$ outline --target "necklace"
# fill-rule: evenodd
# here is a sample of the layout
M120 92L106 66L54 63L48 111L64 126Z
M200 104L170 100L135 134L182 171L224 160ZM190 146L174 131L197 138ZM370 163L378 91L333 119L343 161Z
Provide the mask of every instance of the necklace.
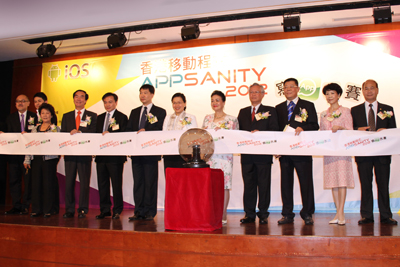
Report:
M216 116L215 114L214 118L217 119L223 118L226 114L224 113L220 116Z

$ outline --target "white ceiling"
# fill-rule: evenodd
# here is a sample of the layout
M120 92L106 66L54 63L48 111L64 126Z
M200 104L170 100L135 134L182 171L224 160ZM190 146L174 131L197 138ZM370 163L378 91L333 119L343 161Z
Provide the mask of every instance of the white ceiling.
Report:
M36 57L36 48L40 45L36 44L31 45L21 41L25 39L119 27L220 15L255 11L291 8L301 6L324 5L347 2L357 2L365 0L350 1L344 0L322 0L318 1L290 0L248 0L244 1L234 0L153 0L149 1L125 0L87 0L83 1L73 0L66 1L56 0L0 0L0 61L4 61L25 58ZM200 25L201 34L199 38L205 39L218 37L277 32L282 32L282 17L270 17L266 18L214 23L207 25ZM367 24L373 24L372 8L304 14L301 15L301 30ZM125 33L130 40L127 46L131 46L180 41L180 27L152 30L140 32ZM61 54L107 49L107 35L101 36L67 40L53 43L57 47L61 44L56 53ZM400 21L400 6L393 6L393 22Z

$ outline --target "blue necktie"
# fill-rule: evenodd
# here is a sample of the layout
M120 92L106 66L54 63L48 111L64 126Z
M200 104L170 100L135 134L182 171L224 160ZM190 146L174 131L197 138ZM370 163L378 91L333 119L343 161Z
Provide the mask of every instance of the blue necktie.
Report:
M145 128L146 120L147 111L147 107L144 107L144 108L141 118L139 126L139 129Z
M289 104L288 109L288 121L290 121L292 115L294 110L295 105L293 101L292 100Z

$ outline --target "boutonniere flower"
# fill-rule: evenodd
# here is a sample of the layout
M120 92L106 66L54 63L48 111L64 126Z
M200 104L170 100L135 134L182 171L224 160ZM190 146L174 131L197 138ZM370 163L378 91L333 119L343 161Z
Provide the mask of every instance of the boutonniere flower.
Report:
M41 117L39 117L38 122L38 123L42 123L43 122Z
M50 131L53 132L57 132L57 127L53 124L51 125L50 126Z
M332 121L337 118L338 118L342 115L340 111L337 110L335 111L330 115L332 116L327 117L328 122L329 121Z
M304 109L300 108L300 116L302 121L304 122L306 121L308 117L308 113L306 109Z
M86 116L85 121L87 124L88 125L92 124L91 123L91 116Z
M158 121L157 117L152 114L153 113L149 113L146 115L150 124L153 124L157 122Z
M110 118L109 121L109 127L112 127L116 125L116 121L115 118Z
M184 118L180 121L181 125L185 126L186 125L191 125L192 121L191 123L192 119L190 117L186 117Z
M28 124L30 125L34 125L34 117L30 117L28 120Z
M377 115L383 120L386 118L391 118L393 116L393 112L391 111L380 111Z
M268 112L270 111L268 111L263 113L260 112L255 115L255 117L257 121L260 120L264 119L268 119L269 115L270 116L272 115Z
M221 123L219 126L219 128L224 129L232 129L233 123L233 121L229 120L229 121Z

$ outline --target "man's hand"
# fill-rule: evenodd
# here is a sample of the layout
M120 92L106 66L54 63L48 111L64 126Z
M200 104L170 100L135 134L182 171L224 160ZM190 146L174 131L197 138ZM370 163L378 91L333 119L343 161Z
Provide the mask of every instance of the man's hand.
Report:
M386 130L386 128L381 128L376 131L379 132L383 130Z
M303 131L304 131L301 127L297 127L295 130L295 136L301 135L299 134Z
M370 126L366 126L364 127L359 127L358 130L361 131L366 131L370 129Z
M144 128L140 129L137 133L138 134L141 132L145 131L145 129Z
M108 131L104 131L102 134L103 136L108 133L110 132Z
M257 132L260 131L256 129L256 130L251 131L251 133Z
M72 130L70 133L70 135L73 135L77 133L79 133L81 132L76 129Z

